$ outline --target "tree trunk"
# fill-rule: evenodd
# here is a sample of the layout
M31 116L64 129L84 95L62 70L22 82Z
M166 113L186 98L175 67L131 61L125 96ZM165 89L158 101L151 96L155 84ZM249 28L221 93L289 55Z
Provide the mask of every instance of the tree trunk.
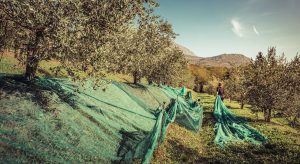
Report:
M200 93L204 93L204 86L201 82L200 85L199 93L200 91Z
M27 48L27 58L26 65L25 76L26 80L31 81L35 77L37 69L39 62L38 54L38 49L37 47L39 43L43 36L43 31L39 30L37 30L35 34L35 38L34 42L31 43Z
M138 84L140 81L140 77L137 71L136 70L133 74L134 82L134 84Z
M266 123L267 121L267 110L265 109L263 110L264 114L264 119Z
M26 80L31 81L35 77L38 65L38 61L39 62L37 58L31 55L27 57L26 67L25 76Z
M241 109L245 108L244 107L244 101L242 99L241 104Z
M245 97L241 96L241 100L240 104L241 102L240 106L241 104L241 109L245 108L244 107L244 98Z
M258 121L259 117L258 119L258 112L256 111L255 113L256 117L256 121Z
M271 109L266 109L265 108L264 113L265 122L270 122L271 116Z

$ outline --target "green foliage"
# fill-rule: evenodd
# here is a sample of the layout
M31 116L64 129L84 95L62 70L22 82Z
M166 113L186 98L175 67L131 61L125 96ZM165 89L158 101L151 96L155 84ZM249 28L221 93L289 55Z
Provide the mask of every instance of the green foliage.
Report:
M245 68L241 67L235 67L237 68L232 68L228 73L228 77L224 82L224 86L226 89L226 94L229 99L231 99L239 101L241 105L242 110L245 103L245 96L247 92L247 88L244 85L244 84L246 80L244 74Z
M1 10L0 14L1 22L0 35L6 39L1 39L1 49L6 48L15 49L15 53L18 59L21 63L26 65L26 71L25 75L29 80L34 77L40 61L44 60L55 59L61 61L63 67L58 67L56 70L65 69L72 78L80 78L75 73L79 71L88 72L90 76L101 75L102 70L108 67L108 59L109 55L112 51L116 52L118 50L111 44L118 40L119 36L124 34L127 29L130 28L134 20L142 17L149 10L158 5L153 1L136 1L132 0L100 1L63 0L55 1L28 1L30 0L20 1L15 0L11 1L1 1L0 6ZM8 33L9 31L11 35L4 35ZM117 42L120 48L120 42Z
M189 65L189 69L195 78L194 81L195 85L194 90L198 92L204 92L204 85L206 85L211 77L209 70L207 68L198 66L196 65Z
M281 56L276 55L276 48L270 48L267 55L263 56L262 52L258 54L255 60L252 60L251 64L245 67L235 68L229 72L229 78L225 81L225 85L227 93L232 99L240 101L242 107L245 102L248 102L252 105L253 112L264 111L265 121L270 122L271 117L284 117L288 119L292 126L299 125L299 98L300 94L299 83L299 72L300 74L299 65L299 57L298 55L288 63L283 55Z
M207 85L204 86L204 91L209 94L214 95L216 95L217 91L216 88L217 90L218 83L221 81L215 77L212 78L212 79L208 81ZM226 90L224 91L225 93L226 95Z
M228 75L228 68L222 67L205 67L191 64L190 66L189 64L189 69L194 77L195 77L194 83L195 83L194 91L201 92L201 93L205 92L211 94L215 94L216 87L218 86L218 82L220 82L226 79Z
M251 62L251 63L245 72L245 86L248 90L246 95L248 102L252 105L254 109L263 111L265 116L265 121L270 122L272 109L277 108L276 103L277 104L282 95L279 89L281 87L280 82L283 78L285 72L284 68L285 70L286 63L283 57L277 57L275 48L270 48L267 55L265 56L261 53L258 54L255 60Z
M277 97L277 101L275 103L277 112L284 113L285 116L289 121L292 126L299 126L300 124L299 120L300 116L300 58L297 54L294 59L286 65L284 69L284 73L282 73L282 77L279 82L279 86L278 91L281 95Z
M182 71L186 66L185 60L181 52L177 50L173 44L174 39L176 35L172 30L172 26L157 15L153 14L154 8L159 5L153 0L144 0L140 1L130 0L108 0L102 1L98 0L94 1L85 0L33 1L26 0L22 1L12 0L14 1L1 1L0 6L0 34L1 38L0 43L0 49L14 49L17 57L21 64L26 65L25 75L28 80L33 79L41 61L54 59L62 64L52 69L54 73L63 72L74 79L84 79L88 77L102 77L105 72L116 72L134 75L135 83L139 82L141 78L146 77L149 81L162 82L178 81L182 76Z
M189 75L185 74L188 72L186 68L187 66L187 61L186 61L182 52L174 47L170 48L170 49L166 50L165 54L163 54L163 58L157 63L159 64L153 64L150 72L147 76L146 74L147 79L151 82L168 84L172 86L177 86L180 84L182 85L187 83L187 76Z
M175 35L170 24L162 19L158 15L153 15L152 10L148 13L139 20L139 27L133 27L127 32L131 34L123 37L122 40L124 44L120 51L123 55L114 59L116 67L116 71L119 72L133 75L134 79L134 83L139 82L141 78L145 77L150 83L154 82L159 83L167 83L174 82L182 77L182 73L186 66L186 62L184 57L181 51L177 50L173 43Z
M221 80L224 80L225 77L226 79L228 68L224 67L209 67L207 68L211 73L211 75Z

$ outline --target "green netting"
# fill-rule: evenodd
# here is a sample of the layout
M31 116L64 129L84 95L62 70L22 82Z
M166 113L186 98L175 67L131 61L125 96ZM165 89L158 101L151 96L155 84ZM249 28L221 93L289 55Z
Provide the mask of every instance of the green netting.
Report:
M222 147L228 142L245 141L250 142L256 144L260 144L266 141L266 139L263 135L253 128L248 125L246 121L242 118L236 116L232 113L230 111L224 104L220 96L217 96L216 100L215 101L214 112L214 116L216 120L216 123L214 128L216 136L214 141L216 145L217 144Z
M180 96L186 94L186 89L176 89L165 86L161 87L153 86L135 85L116 82L109 82L103 81L104 84L99 88L93 89L94 85L93 81L87 81L84 86L66 79L48 78L39 78L33 83L29 84L15 77L0 77L0 107L1 111L0 120L0 151L2 160L9 163L14 162L28 162L75 163L89 162L106 163L130 163L139 158L143 163L149 163L153 153L158 144L164 140L168 126L175 120L184 127L196 131L200 129L202 122L202 107L191 100L190 93L186 97ZM5 144L5 149L1 146ZM16 154L15 157L10 154Z

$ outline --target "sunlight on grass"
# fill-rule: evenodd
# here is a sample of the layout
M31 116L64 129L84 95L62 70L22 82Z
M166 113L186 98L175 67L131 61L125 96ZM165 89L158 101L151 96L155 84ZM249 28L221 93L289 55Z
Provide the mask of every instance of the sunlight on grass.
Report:
M201 103L204 107L204 117L202 129L199 133L190 132L176 124L173 124L170 128L167 135L167 139L159 148L154 158L153 163L205 163L209 162L226 163L239 163L244 162L251 163L255 163L259 161L263 163L284 163L289 162L294 163L299 160L300 148L300 133L297 129L291 128L283 118L276 118L272 119L271 123L267 123L263 122L263 114L259 112L257 120L256 115L250 111L251 106L247 105L241 110L239 102L225 100L225 105L230 108L231 111L238 116L244 117L248 120L249 124L265 135L268 139L268 143L264 145L255 145L246 143L228 144L226 148L222 149L216 146L213 142L215 135L213 130L214 124L214 119L212 114L215 97L207 94L200 94L195 92L191 92L195 100L199 98L201 99Z
M22 67L18 65L18 61L17 60L14 56L13 53L9 52L5 52L4 54L0 55L0 73L13 74L22 74L23 72L23 71Z
M160 145L154 155L152 163L205 163L209 162L230 163L239 163L243 162L252 163L260 162L265 163L294 163L300 160L300 131L289 126L287 121L283 118L272 118L270 123L265 123L263 120L264 118L262 113L255 114L250 110L251 106L245 104L244 109L240 109L240 104L235 101L228 102L227 98L224 102L227 107L235 114L246 119L250 125L254 127L268 138L268 143L264 145L254 145L246 143L234 144L229 145L224 149L217 147L213 142L215 136L213 128L215 124L213 114L213 109L215 98L215 96L203 93L200 94L192 91L192 96L196 101L200 98L200 103L203 107L204 111L204 117L202 129L197 134L184 128L175 123L171 125L167 132L166 141ZM0 73L13 74L22 74L24 69L19 65L17 61L11 53L5 53L0 62ZM42 71L37 72L39 76L52 76L53 74L50 70L51 67L59 66L59 63L55 61L43 61L39 64ZM133 81L132 76L119 74L107 74L105 79L107 79L128 83ZM27 111L27 116L32 116L37 113L31 110L32 111ZM23 130L22 135L26 140L27 132ZM147 84L146 79L142 79L142 84ZM13 115L17 115L18 111L11 111ZM24 158L19 155L19 159ZM1 130L10 130L4 128ZM12 124L9 126L16 126Z

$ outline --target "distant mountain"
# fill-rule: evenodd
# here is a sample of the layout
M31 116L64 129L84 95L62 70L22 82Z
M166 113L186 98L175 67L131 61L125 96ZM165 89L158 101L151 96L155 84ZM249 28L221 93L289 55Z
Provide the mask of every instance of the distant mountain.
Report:
M196 64L205 66L210 67L232 67L237 66L246 65L250 63L250 58L247 57L241 54L221 54L221 55L210 57L205 58L201 58L191 61L190 61L188 56L187 58L191 64L194 63Z
M195 59L198 58L202 58L200 57L199 57L193 52L189 49L181 45L177 44L174 45L179 48L187 58Z
M198 64L198 61L203 60L201 59L205 59L204 58L196 56L186 55L185 56L187 60L188 60L189 64Z
M201 65L208 67L231 67L249 64L251 59L241 54L222 54L217 56L209 57L200 57L198 56L193 52L187 48L181 45L177 44L176 45L183 53L190 64L194 64Z
M181 45L177 44L175 44L176 46L177 47L182 51L186 58L189 62L191 64L197 64L197 62L200 58L201 59L203 58L196 55L196 54L189 49Z

